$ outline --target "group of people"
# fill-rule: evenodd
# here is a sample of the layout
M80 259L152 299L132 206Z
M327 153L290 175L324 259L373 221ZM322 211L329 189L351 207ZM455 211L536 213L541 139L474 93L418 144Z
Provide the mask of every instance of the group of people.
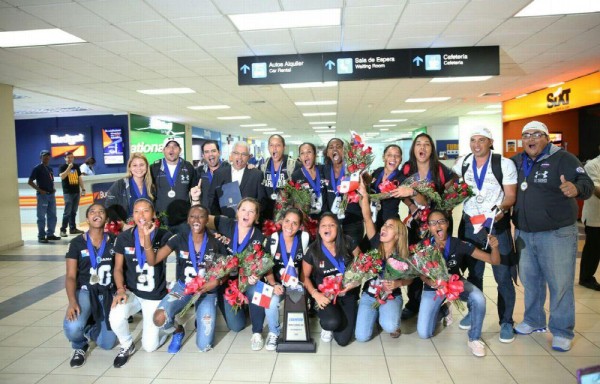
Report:
M359 202L349 202L342 216L339 209L343 197L338 188L345 175L343 140L332 138L324 149L326 164L316 165L316 145L309 143L300 144L298 161L286 155L284 138L273 134L268 141L270 157L261 168L248 166L249 148L245 142L234 143L229 162L221 161L219 144L209 140L202 145L204 164L197 169L179 157L179 143L173 139L164 146L164 158L150 165L143 154L133 152L128 162L128 176L114 183L104 204L92 204L85 215L90 229L72 240L67 254L67 293L69 304L63 328L74 349L71 367L84 365L90 340L109 350L118 342L121 348L114 361L115 368L125 365L136 348L129 329L128 318L142 310L142 348L149 352L157 349L172 334L168 352L177 354L183 342L189 317L194 318L196 327L196 344L201 352L213 348L218 307L231 331L237 332L245 328L248 314L252 329L251 350L275 350L280 335L279 306L285 292L281 271L292 261L321 326L321 340L345 346L353 340L365 343L376 334L377 324L394 339L401 335L401 320L417 316L417 334L424 339L432 337L441 319L448 325L453 321L450 305L436 298L437 282L425 277L389 281L379 276L358 287L345 287L335 300L319 289L326 277L343 274L358 254L376 248L384 258L409 259L409 245L426 242L435 246L444 257L449 272L459 275L465 287L459 298L467 303L468 312L458 326L468 331L468 347L475 356L485 356L485 343L480 339L487 304L482 292L484 263L490 263L498 286L499 341L511 343L517 335L546 331L547 324L553 335L552 348L568 352L574 335L574 271L577 248L577 199L588 199L594 191L594 184L576 157L550 143L548 128L535 120L522 127L523 151L511 160L492 153L493 138L489 129L479 126L470 133L470 154L459 159L451 170L439 161L432 138L423 132L414 139L407 162L402 166L402 148L393 144L384 148L383 166L373 171L370 185L361 177ZM202 276L219 257L239 254L261 243L274 259L274 267L263 276L250 276L246 295L250 300L246 310L235 311L224 295L236 273L203 284L192 316L178 316L193 297L184 288L195 276ZM465 201L457 238L452 236L452 213L442 210L404 181L430 180L440 194L460 177L473 188L474 196ZM311 201L309 213L292 207L278 214L280 229L266 238L259 223L275 218L277 196L290 179L310 191ZM515 291L510 271L518 262L525 293L524 321L514 326ZM133 219L117 237L104 232L104 226L116 206ZM269 309L250 302L258 280L272 286L274 294ZM469 217L494 212L493 233L477 232ZM426 239L416 226L403 224L398 213L401 202L407 205L414 222L426 221L429 230ZM368 193L378 193L383 181L392 181L397 185L381 203L370 202ZM167 291L166 260L175 251L176 271L174 284ZM311 242L303 224L307 216L318 220L316 237ZM158 212L165 213L168 229L159 228L154 220ZM548 324L544 307L547 285L550 290L550 319ZM403 310L402 286L408 286L408 300ZM381 290L389 294L384 302L374 305ZM269 327L265 343L263 332L265 318ZM460 270L468 270L468 279L463 278ZM513 240L510 217L516 229Z

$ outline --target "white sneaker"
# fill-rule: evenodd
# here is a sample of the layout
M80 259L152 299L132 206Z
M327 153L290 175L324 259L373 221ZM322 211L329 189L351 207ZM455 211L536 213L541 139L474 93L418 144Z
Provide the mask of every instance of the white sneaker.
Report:
M321 333L321 340L326 343L332 342L331 341L333 337L333 332L331 331L322 330Z
M267 338L266 346L266 350L273 351L275 351L277 347L278 335L275 334L271 332L269 332Z
M482 340L478 339L479 340L468 341L468 346L471 350L473 354L474 355L478 357L484 357L486 354L485 348L485 344Z
M258 351L262 349L264 344L263 336L259 333L255 333L252 335L251 342L251 349L254 351Z

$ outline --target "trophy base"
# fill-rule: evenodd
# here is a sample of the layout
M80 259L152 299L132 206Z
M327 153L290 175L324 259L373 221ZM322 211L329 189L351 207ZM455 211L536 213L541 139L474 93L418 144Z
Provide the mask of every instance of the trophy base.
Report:
M286 341L288 342L281 341L278 343L276 351L280 353L316 353L316 343L311 339L308 341Z

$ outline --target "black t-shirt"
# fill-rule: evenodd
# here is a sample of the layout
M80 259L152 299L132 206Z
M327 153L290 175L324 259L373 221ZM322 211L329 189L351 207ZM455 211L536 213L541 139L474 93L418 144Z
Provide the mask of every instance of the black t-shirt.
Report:
M79 165L73 163L73 165L71 169L65 178L61 180L62 183L63 193L74 194L78 194L80 190L79 189L79 178L81 174L80 170ZM62 173L67 170L68 164L62 164L59 169L59 173Z
M235 230L237 224L237 220L229 218L225 216L215 216L215 227L217 228L217 232L222 235L220 241L225 245L227 254L231 255L235 254L232 244ZM252 230L253 232L245 248L237 251L241 252L249 246L256 244L263 244L265 238L261 231L255 226ZM241 237L238 241L238 246L243 240Z
M275 232L269 239L269 246L268 250L273 256L274 265L272 270L276 281L281 283L281 275L286 266L285 262L282 256L282 248L286 245L280 241L279 232ZM293 256L293 260L295 268L299 272L302 264L303 256L306 251L303 246L303 243L307 244L309 235L306 232L298 231L295 236L297 243L296 251ZM286 249L286 253L288 257L291 257L290 252L292 251Z
M87 241L82 234L77 236L70 241L68 250L65 258L77 260L78 265L76 283L77 290L84 286L97 284L108 287L112 286L114 281L113 277L114 257L114 243L115 239L114 235L106 233L105 235L106 244L102 255L97 255L98 249L94 247L92 255L87 247ZM90 282L91 273L97 274L100 282ZM97 263L96 268L92 269L92 263L89 257L94 257Z
M332 208L336 201L336 197L343 198L343 194L339 194L336 189L342 179L340 176L335 189L332 180L332 169L331 165L327 164L323 168L323 174L327 185L326 189L327 193L327 206L322 210L332 212ZM348 203L345 212L345 217L341 221L342 225L363 221L362 212L359 203Z
M115 252L123 255L125 259L124 263L125 283L128 289L137 296L144 299L153 300L160 300L167 294L166 285L166 260L153 266L149 266L146 261L141 269L139 266L136 251L134 233L135 227L123 232L117 237L114 248ZM164 229L158 229L153 240L153 247L155 252L167 243L172 234ZM141 274L145 277L138 278ZM144 252L143 247L140 251Z
M400 217L398 212L401 199L399 198L389 198L387 199L383 199L380 203L381 207L377 214L376 223L377 228L381 228L387 219ZM380 193L379 186L384 180L383 179L384 168L380 167L373 172L373 180L371 186L371 193ZM399 186L406 178L399 168L389 181L396 181ZM379 180L380 176L382 180Z
M317 249L316 244L312 242L303 258L303 260L313 267L311 276L310 277L315 287L322 283L325 277L337 275L341 273L329 260L323 253L321 249ZM357 244L355 240L348 236L344 236L344 240L348 251L346 255L338 255L344 258L344 265L348 268L354 258L352 252L357 246Z
M446 255L444 250L441 251L444 256L449 274L456 274L460 276L460 267L464 257L468 257L472 255L475 249L474 245L454 237L449 237L447 241L449 241L450 245L448 254ZM426 285L425 284L424 290L432 290L434 289Z
M312 182L320 193L319 198L310 184L306 176L303 172L302 167L294 171L292 175L292 181L302 184L300 185L311 192L311 209L309 213L315 220L321 212L327 211L328 207L327 200L327 188L328 182L323 174L322 166L316 164L315 169L320 179L319 185L316 185L316 180L310 180ZM310 174L306 173L310 176Z
M41 163L34 167L30 176L29 181L35 180L38 187L42 190L49 193L55 193L54 182L54 177L53 172L51 168Z
M204 254L203 260L200 260L200 250L202 249L194 250L190 256L189 247L189 230L183 233L174 235L167 241L167 246L176 252L176 276L177 280L184 283L188 283L193 278L198 275L205 276L206 272L210 265L216 258L225 253L224 246L216 240L213 233L209 231L207 233L207 243ZM198 271L194 267L192 257L196 257Z
M368 281L364 284L363 288L363 292L365 292L374 298L376 291L376 287L382 284L383 274L383 270L385 269L385 265L383 263L382 272L379 276ZM377 249L380 244L380 234L376 233L369 241L370 249ZM401 288L397 288L392 291L392 296L401 296Z

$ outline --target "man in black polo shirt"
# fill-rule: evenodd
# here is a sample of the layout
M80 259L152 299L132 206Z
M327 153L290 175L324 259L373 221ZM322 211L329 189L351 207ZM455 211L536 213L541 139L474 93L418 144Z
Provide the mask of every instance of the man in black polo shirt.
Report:
M167 213L168 225L170 230L175 233L179 233L178 226L183 223L182 227L187 228L186 219L187 208L183 214L176 214L180 209L169 209L171 205L176 208L183 202L189 203L189 193L190 189L198 184L196 172L192 164L184 159L180 158L181 147L178 141L174 138L168 137L165 141L163 149L164 158L155 161L150 167L152 179L155 189L155 205L157 213L162 212Z
M54 235L54 231L57 223L55 191L54 184L54 178L52 169L48 166L50 159L50 153L47 149L40 152L41 163L36 166L32 171L28 183L31 187L37 191L37 211L38 241L41 243L47 243L51 240L60 240L60 237ZM47 231L46 228L46 217L47 219Z
M72 152L65 152L65 163L59 169L59 173L62 183L64 202L65 206L62 218L62 224L60 230L60 237L67 237L67 224L69 227L69 231L71 235L80 234L84 232L76 228L76 217L79 206L80 196L85 195L85 189L79 165L74 163L74 156Z

